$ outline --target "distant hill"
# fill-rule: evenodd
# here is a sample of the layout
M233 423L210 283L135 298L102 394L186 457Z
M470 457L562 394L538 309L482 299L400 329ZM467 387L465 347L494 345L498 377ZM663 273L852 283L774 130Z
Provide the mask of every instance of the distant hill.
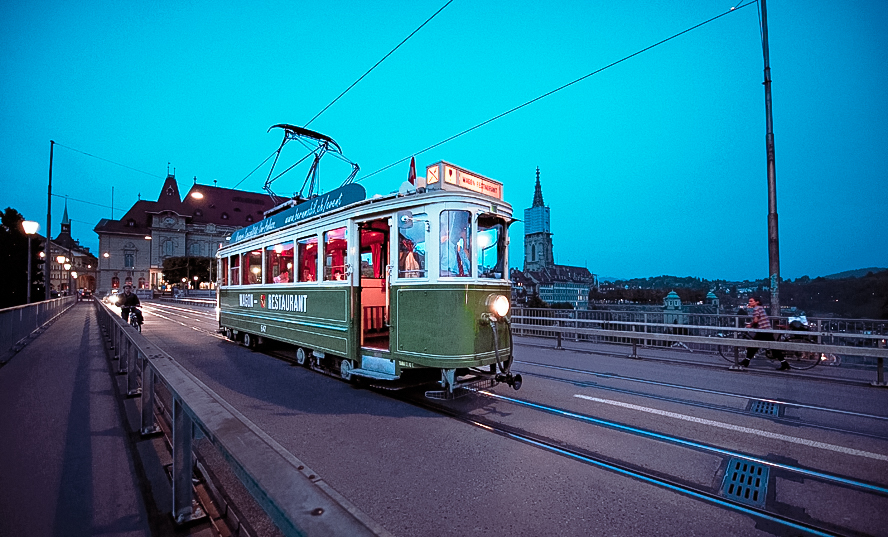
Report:
M883 271L888 270L888 268L867 268L852 270L830 275L824 276L824 278L829 279L834 279L857 278L863 277L871 272L875 274Z

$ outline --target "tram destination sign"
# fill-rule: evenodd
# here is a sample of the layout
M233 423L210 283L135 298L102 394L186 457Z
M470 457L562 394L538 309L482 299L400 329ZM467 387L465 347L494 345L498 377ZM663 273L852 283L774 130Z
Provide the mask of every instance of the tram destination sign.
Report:
M261 221L236 231L232 234L229 244L233 244L245 240L279 229L291 224L335 210L365 199L367 195L362 185L352 183L310 199L266 218Z
M430 190L454 190L465 189L503 200L503 187L501 182L474 173L444 161L439 162L426 167L426 187Z

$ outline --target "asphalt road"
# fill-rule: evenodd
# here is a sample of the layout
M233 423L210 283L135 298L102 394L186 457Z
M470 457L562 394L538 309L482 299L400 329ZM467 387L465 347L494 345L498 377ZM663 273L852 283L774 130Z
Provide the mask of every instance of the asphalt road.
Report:
M641 360L626 358L627 348L574 345L576 350L552 351L550 341L522 339L515 348L516 370L524 374L524 385L518 393L504 385L445 404L445 410L461 419L410 402L410 396L360 388L227 341L216 334L212 310L148 303L144 334L325 479L330 485L395 535L782 535L799 533L770 519L689 494L684 487L719 497L728 462L734 453L765 461L771 470L763 508L774 515L837 531L877 535L888 525L888 469L888 390L867 386L867 372L837 368L786 373L774 371L770 364L754 364L749 372L732 372L718 356L672 350L640 350ZM671 488L490 431L487 427L500 427L570 451L674 484ZM749 412L751 403L779 402L777 416ZM795 466L809 472L802 475L787 469ZM862 490L857 482L877 490Z

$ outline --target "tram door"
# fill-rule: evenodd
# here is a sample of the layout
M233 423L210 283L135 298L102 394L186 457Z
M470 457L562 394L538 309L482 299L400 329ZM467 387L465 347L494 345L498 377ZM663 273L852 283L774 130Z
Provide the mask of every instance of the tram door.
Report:
M359 264L361 316L361 346L389 351L389 276L388 271L390 230L388 220L382 219L359 223L360 239L360 259Z

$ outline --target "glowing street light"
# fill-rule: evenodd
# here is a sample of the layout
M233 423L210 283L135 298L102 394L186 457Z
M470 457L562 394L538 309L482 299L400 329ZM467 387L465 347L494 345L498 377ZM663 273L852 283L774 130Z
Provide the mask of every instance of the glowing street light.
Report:
M31 247L31 242L32 238L31 235L35 234L39 228L39 224L36 222L27 220L22 222L24 232L26 233L28 241L28 282L26 296L26 303L30 304L31 300L32 274Z

